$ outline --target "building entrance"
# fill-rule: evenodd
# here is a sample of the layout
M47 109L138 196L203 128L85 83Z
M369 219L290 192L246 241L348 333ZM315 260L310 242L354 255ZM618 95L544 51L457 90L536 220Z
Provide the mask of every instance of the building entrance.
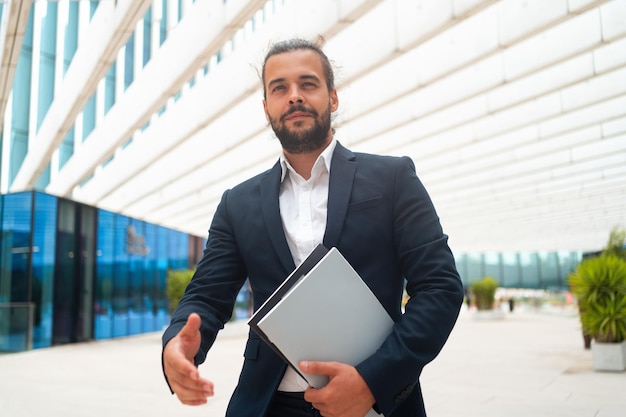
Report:
M58 207L57 228L57 249L54 282L53 345L85 341L93 339L93 319L95 259L96 225L96 209L60 199Z

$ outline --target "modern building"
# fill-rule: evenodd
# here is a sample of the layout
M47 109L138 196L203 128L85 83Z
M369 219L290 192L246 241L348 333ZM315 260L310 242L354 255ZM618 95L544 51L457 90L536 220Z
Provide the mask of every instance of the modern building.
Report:
M411 156L437 208L465 283L489 274L497 277L502 287L557 289L566 287L566 279L584 253L602 249L612 228L626 223L626 0L31 0L0 0L0 133L1 255L0 280L0 345L40 347L91 339L115 337L158 329L169 319L162 281L167 270L194 265L222 191L274 164L280 148L267 127L261 104L263 95L258 71L269 43L287 37L324 38L326 51L335 64L340 105L334 121L339 141L357 151ZM32 326L32 333L10 330Z

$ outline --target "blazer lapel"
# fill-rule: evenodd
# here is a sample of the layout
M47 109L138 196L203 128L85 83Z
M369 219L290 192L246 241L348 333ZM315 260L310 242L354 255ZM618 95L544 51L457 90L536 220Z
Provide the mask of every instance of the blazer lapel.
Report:
M275 250L282 264L287 271L291 271L296 268L284 233L280 215L279 200L279 196L281 172L280 163L276 163L266 176L261 179L260 186L262 212L270 239Z
M329 181L329 190L327 212L327 223L323 243L328 249L337 246L347 211L348 207L356 169L355 155L339 143L337 143L333 156L331 164L331 169Z

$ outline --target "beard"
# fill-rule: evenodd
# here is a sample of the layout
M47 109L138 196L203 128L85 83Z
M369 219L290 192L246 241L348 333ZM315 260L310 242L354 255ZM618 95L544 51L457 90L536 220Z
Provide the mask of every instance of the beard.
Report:
M300 154L310 152L321 148L325 143L329 133L331 124L330 110L330 106L320 115L313 109L309 109L302 105L299 105L292 108L280 117L279 121L271 117L269 118L271 126L275 134L281 143L282 148L287 152L293 154ZM307 129L290 130L285 124L283 120L288 116L295 111L306 112L312 115L314 119L314 125ZM295 122L296 127L300 127L303 122Z

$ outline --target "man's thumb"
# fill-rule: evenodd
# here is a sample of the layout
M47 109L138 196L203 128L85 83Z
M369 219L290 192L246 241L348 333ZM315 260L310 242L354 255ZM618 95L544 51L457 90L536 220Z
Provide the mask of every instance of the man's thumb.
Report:
M196 313L191 313L188 317L187 321L185 325L181 330L181 335L185 337L190 337L197 336L197 332L199 331L201 324L201 320L200 316Z

